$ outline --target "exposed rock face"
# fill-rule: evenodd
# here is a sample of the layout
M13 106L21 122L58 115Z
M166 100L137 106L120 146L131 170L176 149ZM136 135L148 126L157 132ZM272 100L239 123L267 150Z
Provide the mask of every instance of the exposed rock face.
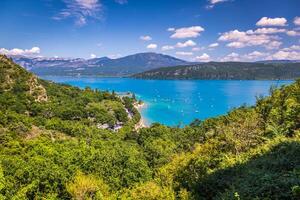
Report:
M5 68L2 66L0 66L0 90L7 91L11 90L14 83L14 81L12 77L11 78L12 69L11 71L12 65L13 64L9 62L10 60L5 56L0 55L0 62L3 62L5 66Z
M42 85L38 83L38 78L36 76L32 76L30 79L28 85L29 83L29 89L30 87L29 94L32 95L34 97L36 102L43 102L48 101L48 98L46 90Z
M43 85L40 84L39 81L38 77L28 72L24 69L18 65L17 65L10 59L3 55L0 55L0 91L6 92L16 90L28 93L32 96L33 96L36 102L43 102L48 100L48 98L46 90Z
M12 86L14 83L13 79L7 74L8 75L5 75L3 83L2 82L0 90L1 89L5 91L8 91L12 89Z

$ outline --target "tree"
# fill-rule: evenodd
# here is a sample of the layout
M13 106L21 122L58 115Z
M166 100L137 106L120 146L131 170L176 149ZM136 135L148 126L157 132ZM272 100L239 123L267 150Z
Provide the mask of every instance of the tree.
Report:
M110 195L109 191L109 187L105 184L103 180L99 178L96 178L92 175L85 175L81 172L77 172L72 182L67 183L66 187L68 191L75 200L87 200L91 199L96 200L102 200L107 199Z

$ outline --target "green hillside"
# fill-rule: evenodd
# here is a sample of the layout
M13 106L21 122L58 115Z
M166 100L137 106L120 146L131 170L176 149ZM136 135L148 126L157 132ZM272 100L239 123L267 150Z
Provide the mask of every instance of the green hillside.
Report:
M74 199L78 200L95 199L100 200L127 199L133 200L214 199L300 199L300 79L290 85L271 90L269 97L258 99L254 107L243 107L233 110L226 115L201 121L197 120L190 125L183 128L171 127L155 124L150 127L136 130L134 126L139 121L140 116L133 106L134 99L126 98L122 99L111 93L93 90L89 88L83 90L73 87L44 81L29 73L4 56L0 57L0 199L13 199L17 200L30 199ZM117 124L122 124L122 128L116 131L111 130ZM109 124L108 129L99 128L99 124ZM130 118L127 113L133 113Z
M218 79L227 80L274 80L283 79L281 80L295 79L300 77L300 63L256 63L234 62L208 62L210 63L195 64L186 66L166 67L156 69L148 71L133 75L133 77L137 78L148 79L203 79L214 80Z

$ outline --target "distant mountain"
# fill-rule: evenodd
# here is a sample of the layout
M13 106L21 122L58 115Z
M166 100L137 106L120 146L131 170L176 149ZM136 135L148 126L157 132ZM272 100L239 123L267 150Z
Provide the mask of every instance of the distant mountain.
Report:
M95 58L87 60L87 63L90 65L97 65L95 64L103 62L111 60L113 60L107 57L101 57L99 58Z
M240 80L257 80L266 79L270 80L285 79L294 79L300 77L300 63L256 63L234 62L208 62L210 63L195 64L186 66L164 67L133 75L133 77L137 78L148 79L217 79Z
M138 54L130 55L122 58L107 60L101 61L97 64L100 64L104 66L109 70L115 69L116 70L121 70L126 71L130 73L137 71L144 71L157 68L160 67L173 66L178 65L187 64L187 62L170 56L161 54L153 53L140 53Z
M107 57L97 58L87 60L78 58L73 59L67 58L39 58L17 57L12 57L14 61L22 66L27 69L39 75L92 75L115 76L124 76L142 72L149 70L154 69L161 67L183 65L190 64L186 61L182 60L166 55L154 53L140 53L116 59L111 59Z
M146 71L148 70L155 69L161 67L171 66L182 65L188 64L188 62L166 55L154 53L140 53L138 54L130 55L122 58L114 59L99 60L98 62L94 64L93 69L87 69L85 73L89 74L93 72L99 75L118 75L116 76L128 75Z

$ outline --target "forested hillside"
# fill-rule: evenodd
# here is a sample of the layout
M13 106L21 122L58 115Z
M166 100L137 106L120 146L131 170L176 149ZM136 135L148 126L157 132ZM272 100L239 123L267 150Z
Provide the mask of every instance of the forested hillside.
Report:
M295 79L300 77L300 63L256 63L234 62L208 62L210 63L195 64L187 66L165 67L152 70L133 75L133 77L145 79L206 79L210 80L211 79L215 80L219 79L226 80L276 80L280 79L284 80L291 79Z
M46 82L29 73L4 56L0 57L0 199L74 199L78 200L93 199L171 200L178 199L300 199L300 79L290 85L279 88L271 88L269 97L258 99L255 106L237 108L226 115L201 121L197 120L190 125L183 128L171 127L155 124L150 127L137 130L133 127L139 120L139 114L133 106L134 99L127 98L121 99L113 94L94 90L87 88L83 90L73 87ZM122 128L115 132L109 129L102 129L97 125L106 123L112 126L122 121ZM128 118L128 112L133 116Z

